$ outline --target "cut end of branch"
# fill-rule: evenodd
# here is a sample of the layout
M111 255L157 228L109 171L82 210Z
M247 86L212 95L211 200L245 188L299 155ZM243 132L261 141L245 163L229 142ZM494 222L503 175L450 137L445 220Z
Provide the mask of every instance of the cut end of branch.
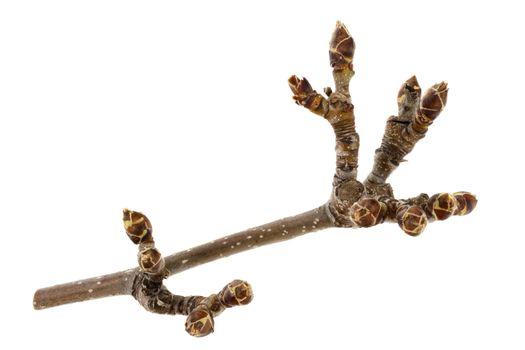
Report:
M348 69L352 70L352 62L354 54L355 48L355 43L352 37L347 29L343 23L337 20L335 31L334 29L330 43L329 55L331 67L335 70L341 70Z

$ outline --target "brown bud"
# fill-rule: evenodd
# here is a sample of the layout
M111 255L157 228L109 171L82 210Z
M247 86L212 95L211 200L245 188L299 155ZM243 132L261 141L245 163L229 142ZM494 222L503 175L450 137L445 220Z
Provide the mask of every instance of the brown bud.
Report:
M185 328L188 333L193 336L198 337L202 337L208 335L214 331L214 321L213 317L206 307L202 305L199 305L189 314L186 320L185 324Z
M453 195L457 202L457 208L453 215L461 216L466 215L472 212L475 208L477 204L477 200L475 196L468 192L454 192Z
M426 215L422 208L418 206L403 206L397 210L396 217L399 225L405 233L412 236L416 236L420 234L425 228L428 222Z
M165 263L164 259L159 251L156 248L152 247L140 251L138 255L138 260L140 269L144 272L152 274L157 274L163 271L164 267L165 267Z
M313 92L315 92L306 78L301 79L295 75L293 75L288 79L288 83L290 88L294 94L294 95L299 96L307 95Z
M419 120L421 123L429 125L436 118L446 105L448 92L448 88L447 83L443 82L434 85L429 89L427 90L425 94L422 98L420 104L420 110L418 114Z
M355 49L355 42L346 28L343 23L338 21L337 23L330 42L329 56L331 68L332 66L334 70L342 70L347 68L352 69L352 62Z
M421 89L417 80L416 76L414 75L405 82L401 87L398 93L397 101L400 114L412 111L411 112L413 113L419 102L421 94Z
M301 79L294 75L288 79L288 84L294 95L293 98L297 104L301 105L310 110L314 113L323 116L327 113L328 109L328 103L326 99L312 88L310 84L306 78Z
M434 195L430 197L427 203L428 213L437 220L444 220L448 218L455 213L457 209L458 203L454 195L447 193L440 193Z
M149 220L144 214L126 209L123 209L123 221L126 232L128 236L132 241L135 244L146 242L153 242L152 232L152 228L151 224Z
M386 212L387 208L385 204L375 199L371 198L362 198L351 206L349 215L353 223L360 227L370 227L378 224L383 222Z
M240 280L234 280L224 287L220 293L219 292L219 297L222 304L227 307L230 307L249 304L253 299L253 293L251 285L248 282Z

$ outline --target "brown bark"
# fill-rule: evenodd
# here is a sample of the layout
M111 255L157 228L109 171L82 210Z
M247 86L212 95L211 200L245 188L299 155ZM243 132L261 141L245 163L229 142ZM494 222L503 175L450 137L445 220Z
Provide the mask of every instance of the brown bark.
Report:
M399 115L390 117L387 121L383 138L380 146L376 151L373 168L364 183L368 194L393 196L392 187L385 182L389 176L399 165L407 154L411 152L417 142L424 137L429 127L445 107L448 91L447 84L443 82L435 85L426 92L422 99L420 99L421 91L415 75L404 83L399 92L398 97Z
M327 213L325 205L298 215L285 218L230 235L171 255L164 258L166 271L166 275L169 276L212 261L269 244L285 241L305 234L335 226ZM42 309L87 300L117 295L132 295L135 280L140 272L139 268L134 268L107 275L58 285L37 290L34 297L33 305L35 309Z
M152 225L145 215L125 209L123 220L127 235L139 250L138 268L36 290L33 303L35 309L42 309L74 302L116 295L131 295L147 310L155 313L188 315L185 326L188 333L194 336L204 336L213 332L214 320L225 308L249 303L254 295L248 282L234 280L218 293L207 296L181 296L171 293L163 284L163 280L172 275L215 260L265 245L284 241L312 232L333 227L369 227L385 222L397 222L403 231L412 236L420 235L428 224L435 220L444 220L454 215L460 216L468 214L476 207L477 199L469 192L441 193L431 196L424 194L404 200L395 198L391 186L385 181L424 135L446 104L448 89L446 83L436 84L421 97L421 91L415 76L407 80L398 93L398 115L388 119L381 145L376 151L373 168L363 184L357 180L359 136L356 132L354 110L349 90L349 82L354 74L353 65L355 42L344 25L338 21L329 46L329 58L336 90L325 88L326 97L315 91L307 80L292 76L288 81L295 101L315 114L323 117L331 124L335 135L336 166L331 195L327 203L318 208L221 238L174 254L164 258L155 246Z

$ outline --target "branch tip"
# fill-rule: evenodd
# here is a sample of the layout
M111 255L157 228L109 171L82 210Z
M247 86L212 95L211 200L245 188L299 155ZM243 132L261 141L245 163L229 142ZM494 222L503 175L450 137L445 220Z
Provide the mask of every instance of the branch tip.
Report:
M469 214L476 208L477 204L477 200L476 196L468 192L463 191L459 192L452 193L457 202L457 209L454 215L463 216Z
M210 311L204 306L200 305L189 314L186 320L185 324L185 328L186 332L192 336L197 337L201 337L206 336L214 332L214 320L212 315Z
M447 193L438 193L430 197L428 201L427 206L429 212L432 217L437 220L445 220L455 213L458 207L458 202L454 195Z
M428 220L426 215L423 209L420 206L415 205L411 206L403 206L398 209L396 216L399 225L404 232L411 236L417 236L422 233L428 224Z
M127 234L130 239L134 244L145 243L153 243L152 228L151 223L147 217L143 214L139 212L132 211L126 208L123 211L123 223Z
M251 286L248 282L240 280L234 280L223 288L223 289L220 293L220 299L221 303L227 307L231 307L235 306L246 305L250 303L253 299L253 291Z
M353 204L350 208L349 214L350 218L355 225L359 227L370 227L378 224L384 221L385 216L387 209L386 205L376 199L372 198L362 198Z
M416 75L412 75L405 83L405 84L407 88L416 89L420 89L420 88Z
M352 69L352 62L354 54L355 48L355 43L352 37L347 29L343 23L337 20L336 27L331 37L330 44L329 55L331 67L336 70Z
M448 93L448 84L445 82L440 82L442 83L435 84L427 90L421 100L420 109L418 115L421 115L425 118L422 119L429 119L431 123L436 118L446 105Z

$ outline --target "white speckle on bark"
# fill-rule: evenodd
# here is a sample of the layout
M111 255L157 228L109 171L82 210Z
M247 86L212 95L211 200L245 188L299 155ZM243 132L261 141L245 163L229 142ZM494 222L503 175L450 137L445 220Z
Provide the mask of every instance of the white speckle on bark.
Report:
M231 249L235 249L233 248L236 246L232 245L230 247Z
M222 244L225 245L229 242L226 241L223 241Z
M252 236L250 235L248 236L247 237L248 240L252 238Z
M128 281L128 278L126 277L125 276L124 281Z
M259 238L264 238L264 235L260 234L262 235L259 235Z
M223 240L227 240L229 237L230 236L227 236L223 237Z
M306 226L302 226L303 229L306 229Z
M101 284L101 281L97 281L96 284L99 285Z
M302 233L306 233L306 230L304 229L301 230Z
M81 285L82 283L82 281L79 281L78 280L77 285Z
M186 264L189 260L188 259L184 259L183 261L182 259L182 264Z
M237 242L236 245L239 246L241 245L241 242Z
M312 225L312 229L315 229L317 227L314 225Z
M269 232L273 231L272 230L271 228L266 230Z
M284 228L287 226L284 224L282 224L281 227Z
M93 289L88 289L88 293L92 293L93 291Z

